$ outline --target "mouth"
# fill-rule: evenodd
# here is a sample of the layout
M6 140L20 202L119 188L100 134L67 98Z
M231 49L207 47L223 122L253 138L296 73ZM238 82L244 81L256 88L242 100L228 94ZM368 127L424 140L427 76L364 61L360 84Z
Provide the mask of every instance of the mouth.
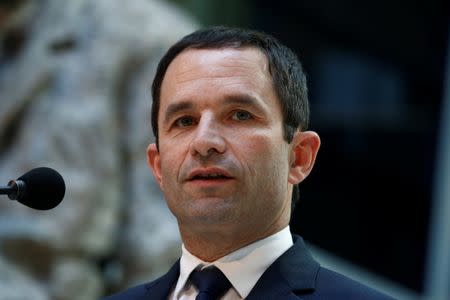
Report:
M218 183L227 181L233 179L233 177L227 172L223 170L214 168L215 169L206 169L196 170L190 174L187 181L189 182L206 183Z

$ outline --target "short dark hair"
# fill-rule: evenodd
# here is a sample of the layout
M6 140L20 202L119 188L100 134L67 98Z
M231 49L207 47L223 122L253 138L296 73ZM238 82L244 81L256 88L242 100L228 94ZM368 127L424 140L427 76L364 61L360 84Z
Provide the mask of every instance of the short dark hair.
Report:
M253 47L263 52L268 59L269 69L282 110L284 137L289 144L292 140L294 133L298 130L306 130L309 123L309 107L306 77L301 64L295 53L272 36L262 32L254 30L217 26L198 30L184 37L172 46L168 50L159 62L152 86L152 95L153 101L151 115L152 127L157 147L159 148L158 131L158 121L161 86L166 72L170 64L178 54L187 49L209 49ZM293 198L293 205L295 204L298 193L298 187L294 185Z

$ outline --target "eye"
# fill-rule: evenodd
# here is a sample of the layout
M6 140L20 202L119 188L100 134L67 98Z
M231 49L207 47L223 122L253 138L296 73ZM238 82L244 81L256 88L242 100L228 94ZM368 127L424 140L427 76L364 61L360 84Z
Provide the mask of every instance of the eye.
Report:
M235 120L243 121L244 120L248 120L253 118L252 114L249 113L249 112L241 110L237 111L235 111L232 115L232 119Z
M193 117L188 116L184 116L179 118L174 122L175 126L180 127L185 127L192 126L194 124L194 120Z

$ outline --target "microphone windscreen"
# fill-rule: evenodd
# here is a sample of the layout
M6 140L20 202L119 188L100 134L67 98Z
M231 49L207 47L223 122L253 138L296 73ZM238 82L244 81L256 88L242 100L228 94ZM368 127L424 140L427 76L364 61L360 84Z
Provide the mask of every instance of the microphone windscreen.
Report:
M65 182L61 175L56 171L47 167L40 167L31 170L17 179L23 181L25 184L25 194L16 200L29 207L40 210L48 210L57 206L63 199L65 192Z

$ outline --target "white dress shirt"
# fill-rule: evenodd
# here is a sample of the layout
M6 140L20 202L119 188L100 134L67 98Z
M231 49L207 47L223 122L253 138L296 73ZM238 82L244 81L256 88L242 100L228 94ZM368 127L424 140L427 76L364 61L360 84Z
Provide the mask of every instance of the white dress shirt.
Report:
M214 265L221 270L231 283L232 287L225 294L221 299L228 300L242 299L246 298L261 276L272 263L288 249L293 245L292 237L290 232L289 225L279 232L237 250L213 262L204 262L193 255L182 245L182 255L180 261L180 274L177 282L168 299L173 300L194 300L198 292L196 288L188 279L191 272L199 266L203 268Z

